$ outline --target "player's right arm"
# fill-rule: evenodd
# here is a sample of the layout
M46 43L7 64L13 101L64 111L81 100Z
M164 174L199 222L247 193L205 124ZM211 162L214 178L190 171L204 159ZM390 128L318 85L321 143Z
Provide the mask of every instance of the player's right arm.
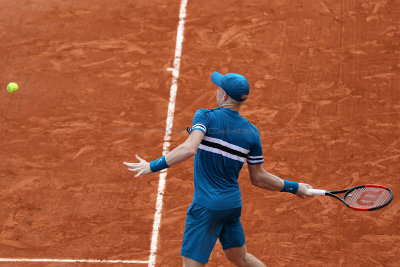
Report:
M189 136L185 142L178 146L176 148L166 155L166 160L168 165L170 166L175 165L186 160L187 159L195 155L200 144L204 136L203 132L198 130L194 130Z
M248 165L251 183L256 186L267 190L274 191L281 191L284 186L284 180L268 172L263 168L262 164L258 164L252 165ZM312 196L307 189L312 188L309 184L299 183L298 191L297 191L296 195L303 198L307 196Z

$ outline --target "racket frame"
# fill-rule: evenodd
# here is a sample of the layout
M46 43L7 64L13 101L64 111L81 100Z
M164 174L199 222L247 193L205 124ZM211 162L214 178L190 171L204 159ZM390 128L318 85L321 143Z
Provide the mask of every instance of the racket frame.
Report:
M382 208L386 206L392 201L393 197L393 193L390 188L387 187L382 185L370 184L365 184L367 185L363 185L343 190L329 191L317 189L309 189L311 193L318 195L325 195L333 197L339 200L346 205L346 206L355 210L364 211L369 211L376 210ZM351 206L345 201L347 195L351 193L353 191L360 188L364 188L365 187L376 187L385 189L389 191L391 195L389 200L385 203L384 204L377 207L369 208L359 208ZM336 195L336 194L340 194L344 192L344 196L342 198Z

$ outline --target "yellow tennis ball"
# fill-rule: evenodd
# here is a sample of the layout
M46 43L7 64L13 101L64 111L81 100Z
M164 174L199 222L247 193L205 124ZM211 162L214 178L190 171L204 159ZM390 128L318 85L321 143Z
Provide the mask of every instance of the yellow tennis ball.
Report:
M17 83L12 82L8 84L7 89L8 92L12 93L16 92L19 88Z

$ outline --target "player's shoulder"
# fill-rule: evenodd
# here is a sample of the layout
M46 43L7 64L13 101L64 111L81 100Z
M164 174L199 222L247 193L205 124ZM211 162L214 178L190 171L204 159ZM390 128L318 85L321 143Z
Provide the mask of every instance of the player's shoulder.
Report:
M202 109L198 109L195 114L198 115L207 115L205 116L212 114L212 113L217 111L221 109L219 108L208 109L200 108Z
M259 131L257 127L253 124L249 122L250 125L255 132L259 133Z
M255 133L259 134L259 131L257 127L248 120L242 116L241 116L247 125L249 129L250 129Z
M196 111L199 112L208 113L217 111L221 109L220 107L216 108L208 109L201 108Z

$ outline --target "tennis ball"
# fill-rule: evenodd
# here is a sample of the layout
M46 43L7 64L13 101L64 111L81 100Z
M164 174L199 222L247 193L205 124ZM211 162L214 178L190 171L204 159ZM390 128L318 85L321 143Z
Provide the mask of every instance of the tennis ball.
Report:
M12 82L8 84L7 89L8 92L12 93L16 92L19 88L17 83Z

